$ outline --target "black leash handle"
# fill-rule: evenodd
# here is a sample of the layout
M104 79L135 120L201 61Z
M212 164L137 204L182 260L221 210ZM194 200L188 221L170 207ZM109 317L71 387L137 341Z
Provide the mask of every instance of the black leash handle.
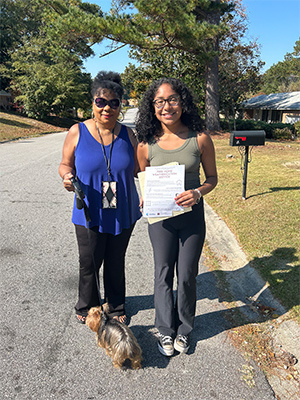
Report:
M87 222L91 222L91 219L88 208L84 200L85 196L85 195L79 183L75 177L71 177L70 180L73 186L77 197L76 200L76 206L78 209L82 209L83 207L85 216Z

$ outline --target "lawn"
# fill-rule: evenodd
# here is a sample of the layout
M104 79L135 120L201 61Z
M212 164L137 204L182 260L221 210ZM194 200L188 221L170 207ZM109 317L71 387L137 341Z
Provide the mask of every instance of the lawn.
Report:
M9 140L14 140L30 136L38 136L38 135L62 131L64 131L71 126L73 122L65 119L58 120L52 117L50 124L49 122L44 122L29 118L24 117L11 112L6 112L0 111L0 143Z
M251 161L248 165L248 176L246 196L246 200L242 199L242 186L243 176L241 158L238 148L229 146L229 140L228 135L214 135L213 140L215 144L219 179L218 186L205 198L208 203L226 223L236 237L247 256L251 266L255 268L270 285L271 290L287 309L293 311L292 315L300 314L299 302L300 298L299 262L300 258L300 142L278 142L267 140L265 146L254 146L251 153Z

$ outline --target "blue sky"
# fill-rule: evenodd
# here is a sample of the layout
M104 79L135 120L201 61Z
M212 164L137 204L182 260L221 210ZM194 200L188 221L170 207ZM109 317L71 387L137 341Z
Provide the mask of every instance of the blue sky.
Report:
M247 11L249 26L247 38L256 38L261 47L261 59L266 63L263 70L263 72L279 61L283 61L285 54L293 51L294 44L299 39L300 33L300 0L242 0ZM128 55L129 45L114 53L99 59L99 55L104 53L109 50L104 46L108 45L102 42L102 44L93 46L96 55L86 60L84 64L86 71L90 73L93 77L101 70L110 70L122 73L129 62L135 63L135 60L130 60ZM91 3L98 4L104 12L108 12L110 8L111 0L87 0Z

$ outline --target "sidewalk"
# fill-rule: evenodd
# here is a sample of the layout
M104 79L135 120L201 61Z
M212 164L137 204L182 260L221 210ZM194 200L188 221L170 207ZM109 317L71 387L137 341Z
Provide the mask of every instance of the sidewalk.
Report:
M271 334L270 339L278 364L272 376L268 376L268 381L279 400L295 400L300 398L300 390L299 386L300 376L300 348L299 344L300 340L300 327L294 320L285 320L287 312L283 306L272 296L267 284L256 271L249 264L246 256L239 245L235 237L225 223L213 210L206 202L205 204L205 211L207 231L206 240L210 249L218 259L220 271L224 272L224 276L228 284L236 306L244 315L250 323L260 323L261 317L257 304L275 309L278 317L269 320ZM126 114L123 123L133 128L137 109L129 109Z

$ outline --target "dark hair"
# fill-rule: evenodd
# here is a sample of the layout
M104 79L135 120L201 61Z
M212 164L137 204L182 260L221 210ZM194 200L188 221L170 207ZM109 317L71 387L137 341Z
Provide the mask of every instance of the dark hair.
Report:
M198 110L191 92L181 80L174 78L163 78L153 82L145 92L139 107L136 122L136 128L138 140L145 143L153 143L156 137L160 136L162 129L160 121L156 117L155 115L153 102L155 95L162 84L169 84L172 88L180 97L182 109L181 122L191 130L198 132L203 129L203 124L198 112Z
M94 98L94 96L98 94L101 89L106 89L111 91L115 93L119 99L123 99L122 98L124 91L121 81L121 78L119 74L111 71L107 72L108 71L100 71L96 76L93 81L91 91L92 98Z

